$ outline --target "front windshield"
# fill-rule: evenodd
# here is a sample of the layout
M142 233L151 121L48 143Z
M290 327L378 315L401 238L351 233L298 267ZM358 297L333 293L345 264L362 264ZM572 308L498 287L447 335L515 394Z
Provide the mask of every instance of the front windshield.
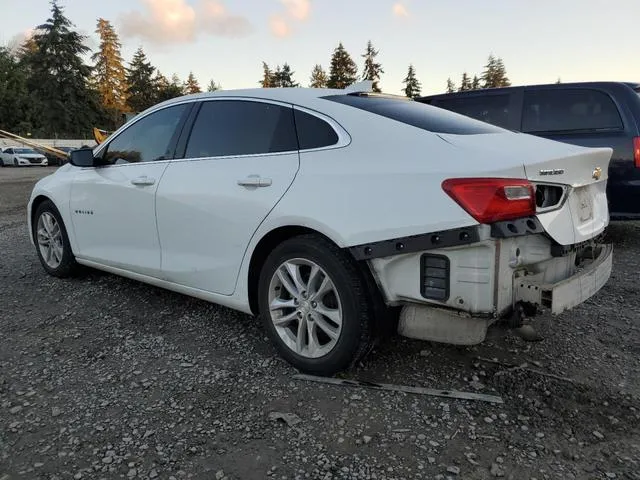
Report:
M36 154L37 152L32 149L26 148L18 148L14 149L14 152L18 154Z

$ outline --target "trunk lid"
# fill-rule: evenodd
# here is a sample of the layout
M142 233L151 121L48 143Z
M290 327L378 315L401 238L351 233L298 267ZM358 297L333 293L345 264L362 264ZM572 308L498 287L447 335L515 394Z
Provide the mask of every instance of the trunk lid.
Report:
M554 206L538 212L537 217L549 235L561 245L570 245L586 241L597 236L604 231L609 222L609 214L606 190L608 167L613 152L612 148L589 148L577 146L520 133L506 133L504 134L472 135L465 136L455 135L439 135L446 141L461 148L468 148L471 154L487 162L495 162L505 166L510 165L515 161L522 165L527 179L538 186L542 185L563 186L565 191L562 201Z

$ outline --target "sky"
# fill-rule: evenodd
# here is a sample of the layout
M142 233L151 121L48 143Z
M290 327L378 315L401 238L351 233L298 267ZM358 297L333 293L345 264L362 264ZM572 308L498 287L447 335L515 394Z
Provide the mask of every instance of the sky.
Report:
M101 17L111 21L121 39L123 57L128 63L137 47L142 46L152 64L168 77L176 73L183 81L191 70L204 88L212 78L225 89L257 87L262 75L262 61L274 67L285 62L291 64L295 80L307 87L312 67L319 62L328 71L331 53L341 41L362 72L363 54L369 39L380 52L378 58L384 69L380 86L387 93L400 93L409 64L413 64L425 94L442 93L450 76L459 85L462 72L480 75L490 53L502 58L513 85L542 83L599 80L640 81L640 43L639 39L640 0L256 0L59 0L65 14L88 39L88 45L95 49L99 42L95 32L97 19ZM0 45L8 44L48 18L50 11L49 0L0 0L1 23Z

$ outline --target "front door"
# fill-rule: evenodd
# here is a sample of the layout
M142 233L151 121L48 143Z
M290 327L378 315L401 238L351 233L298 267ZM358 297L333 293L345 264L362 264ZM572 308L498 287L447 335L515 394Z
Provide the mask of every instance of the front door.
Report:
M256 101L219 99L203 102L186 145L185 158L172 160L157 192L157 214L162 256L162 267L164 278L175 283L209 292L228 295L233 293L245 251L256 229L284 194L293 181L299 166L298 147L292 107Z
M70 211L78 249L77 256L87 260L147 275L158 276L160 269L160 250L155 212L155 197L158 186L173 155L178 129L190 104L180 104L154 112L140 119L114 137L97 153L101 166L81 169L74 179L71 189Z

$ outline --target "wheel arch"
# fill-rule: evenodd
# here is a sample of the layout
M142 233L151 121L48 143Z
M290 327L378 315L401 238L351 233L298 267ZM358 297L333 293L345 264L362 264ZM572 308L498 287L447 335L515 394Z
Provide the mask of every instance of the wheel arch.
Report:
M55 207L55 202L48 196L44 194L38 194L31 203L31 207L29 215L30 227L29 232L30 238L35 244L35 239L33 235L33 231L34 227L36 213L39 206L46 201L50 201Z
M287 225L275 228L264 235L256 245L252 252L250 261L247 280L247 294L251 311L255 316L259 313L258 302L258 285L260 277L260 272L269 253L277 246L285 241L298 236L312 234L323 238L342 249L351 257L366 281L370 289L373 288L371 292L371 296L381 298L381 293L378 284L374 281L373 276L370 270L364 262L358 262L353 256L349 249L340 246L335 240L323 233L310 227L304 227L297 225Z

